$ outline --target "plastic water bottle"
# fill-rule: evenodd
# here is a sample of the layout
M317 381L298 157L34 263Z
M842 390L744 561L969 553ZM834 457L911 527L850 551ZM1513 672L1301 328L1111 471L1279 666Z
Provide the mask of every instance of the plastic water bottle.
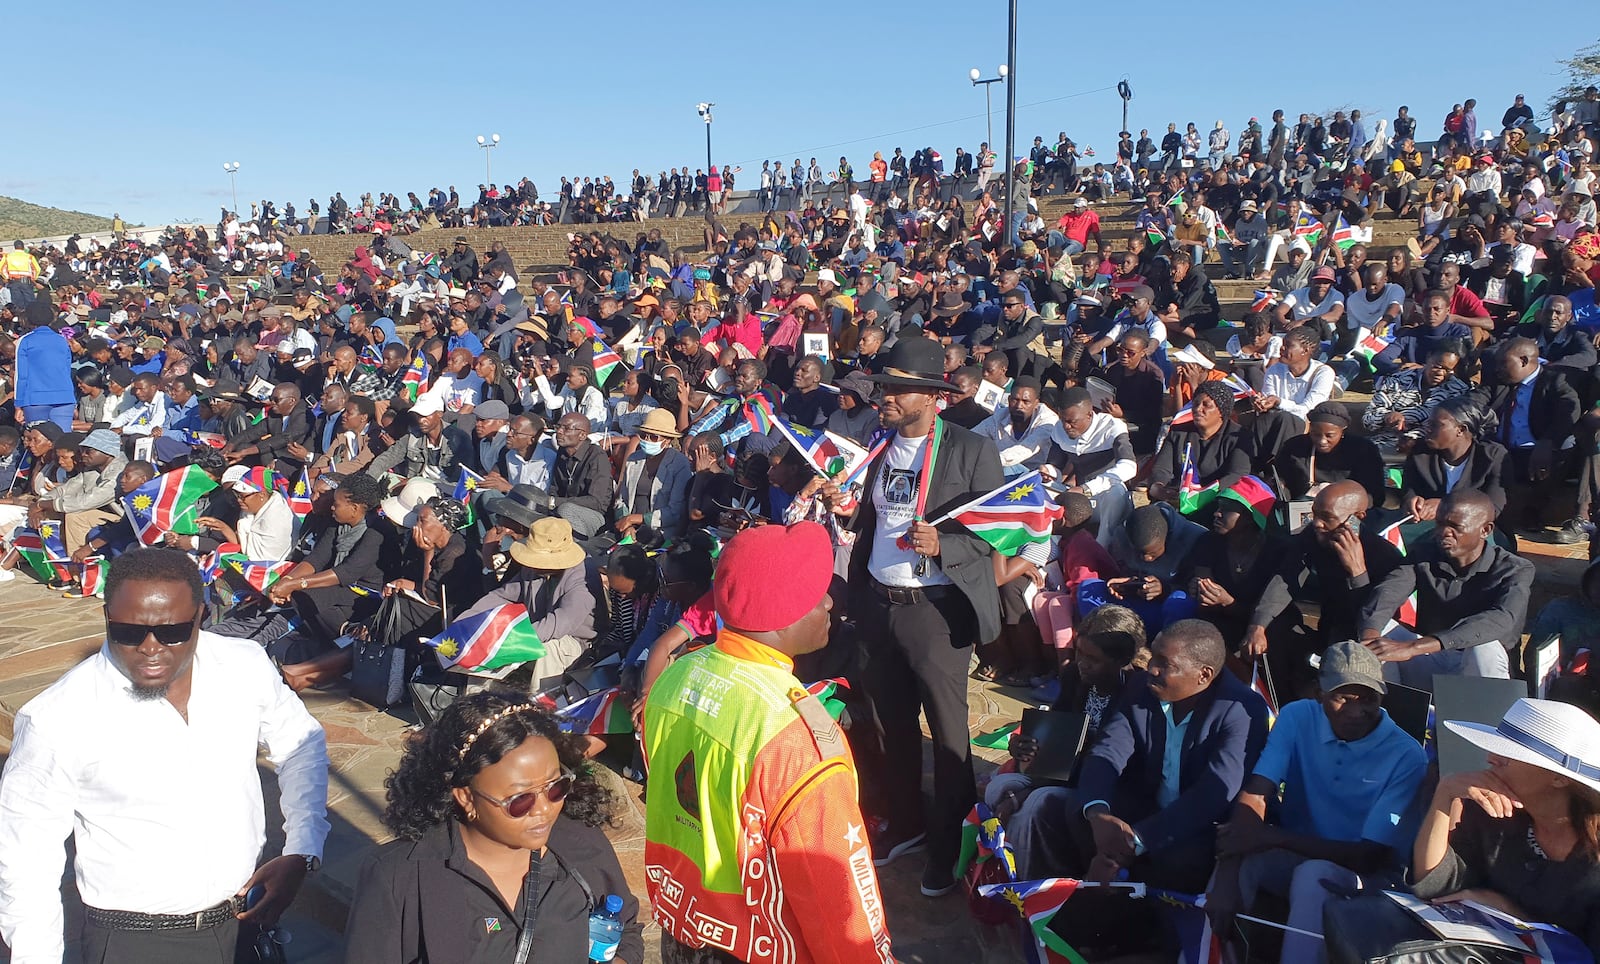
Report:
M608 895L601 906L592 913L589 919L589 946L588 961L593 962L609 962L615 958L622 933L623 927L620 917L624 904L623 898L617 895Z

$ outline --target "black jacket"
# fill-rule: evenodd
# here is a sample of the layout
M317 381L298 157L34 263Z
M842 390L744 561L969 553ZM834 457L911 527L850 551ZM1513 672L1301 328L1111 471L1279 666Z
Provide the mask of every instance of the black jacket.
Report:
M1505 509L1506 497L1503 480L1506 449L1496 442L1481 439L1469 450L1465 468L1456 487L1476 489L1485 493L1494 505L1497 515ZM1442 499L1448 492L1448 466L1441 454L1430 449L1417 449L1409 455L1404 465L1402 476L1402 506L1415 496L1427 499Z
M231 452L254 445L259 449L261 464L271 466L270 460L284 459L297 466L302 463L287 456L287 446L292 443L298 443L312 450L312 421L309 410L302 398L287 418L270 414L241 434L230 441L227 447Z
M1551 443L1558 447L1572 434L1582 413L1581 403L1577 393L1565 379L1541 371L1533 383L1528 415L1529 426L1535 439ZM1498 440L1504 444L1509 437L1512 402L1519 386L1513 385L1496 385L1490 388L1479 388L1475 393L1498 416L1500 424Z
M521 907L507 907L487 875L470 861L452 820L433 828L417 840L396 840L381 847L366 863L356 888L345 931L347 964L470 964L511 961L521 932ZM633 962L645 959L638 900L633 897L611 844L599 830L562 816L555 821L541 865L531 961L578 962L588 958L588 916L610 893L622 897L624 930L616 958Z
M943 433L928 492L927 518L932 519L1004 484L1004 477L996 448L991 442L942 419ZM943 572L966 597L974 610L979 631L974 643L995 639L1000 633L999 600L990 558L992 551L990 545L953 520L937 526L940 534L940 563ZM859 594L871 595L871 578L868 567L877 524L877 510L871 497L887 452L879 454L867 471L860 507L852 526L859 536L851 557L849 583Z
M560 450L551 474L551 494L560 502L572 502L605 515L611 503L613 493L609 462L603 449L585 440L572 456Z

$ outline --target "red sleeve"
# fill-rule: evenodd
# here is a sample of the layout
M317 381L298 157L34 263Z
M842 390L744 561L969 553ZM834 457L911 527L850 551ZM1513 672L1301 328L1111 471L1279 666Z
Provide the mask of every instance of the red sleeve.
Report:
M1484 306L1481 299L1464 285L1458 285L1453 300L1459 302L1458 306L1452 306L1452 312L1466 317L1481 318L1489 317L1489 313Z
M859 806L854 772L843 759L826 762L810 776L811 784L789 803L779 823L772 829L769 841L779 868L787 914L797 925L812 960L820 964L893 964L882 899Z

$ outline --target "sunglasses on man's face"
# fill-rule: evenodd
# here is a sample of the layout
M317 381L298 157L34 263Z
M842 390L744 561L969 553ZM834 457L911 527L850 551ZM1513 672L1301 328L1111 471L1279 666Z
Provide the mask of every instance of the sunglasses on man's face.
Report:
M473 787L472 792L490 803L501 808L513 819L523 818L534 808L541 796L551 803L559 803L569 794L576 780L575 774L565 771L561 776L546 784L514 795L504 800L497 799Z
M146 638L153 635L160 644L170 647L189 642L198 613L187 621L180 623L155 625L117 622L108 619L106 623L107 640L119 646L136 647L142 645Z

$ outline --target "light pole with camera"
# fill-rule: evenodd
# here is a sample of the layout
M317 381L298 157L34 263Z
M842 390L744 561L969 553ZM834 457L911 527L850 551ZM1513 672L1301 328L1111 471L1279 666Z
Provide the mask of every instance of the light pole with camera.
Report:
M711 127L713 120L712 109L716 104L707 102L697 103L697 112L705 123L708 176L712 163Z

